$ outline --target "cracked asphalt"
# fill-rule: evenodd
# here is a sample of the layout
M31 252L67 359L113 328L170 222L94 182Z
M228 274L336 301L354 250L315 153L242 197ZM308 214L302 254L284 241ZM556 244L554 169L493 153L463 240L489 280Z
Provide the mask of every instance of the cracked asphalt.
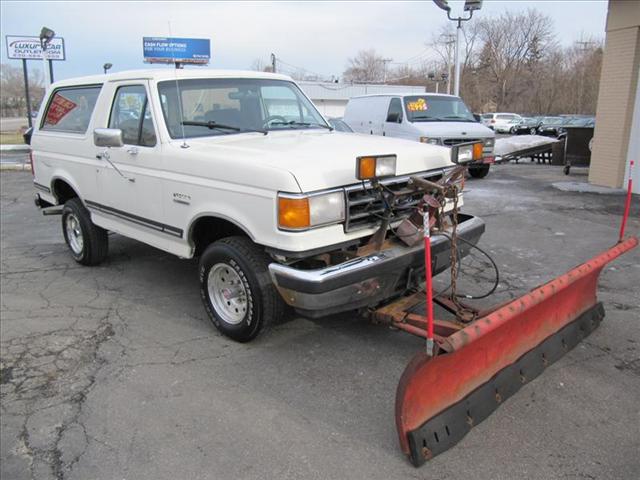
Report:
M93 269L74 264L62 239L59 217L44 217L34 208L30 173L1 172L0 361L0 476L4 479L323 479L458 479L638 479L640 464L640 250L632 252L605 268L598 293L608 313L600 328L532 383L526 385L452 449L416 470L407 462L398 449L393 416L394 390L404 367L422 341L348 314L313 321L297 319L280 324L251 344L239 345L220 336L208 321L200 303L195 262L174 257L126 238L111 235L109 261ZM514 297L584 261L615 242L623 203L623 196L559 191L552 182L586 182L585 172L574 168L570 177L562 175L561 168L525 163L495 167L485 180L467 182L465 211L484 217L488 229L480 244L499 262L502 280L497 293L488 303ZM492 275L474 255L467 264L467 274L475 272L483 281L461 280L461 287L479 294L491 281ZM638 234L640 226L637 196L628 231Z

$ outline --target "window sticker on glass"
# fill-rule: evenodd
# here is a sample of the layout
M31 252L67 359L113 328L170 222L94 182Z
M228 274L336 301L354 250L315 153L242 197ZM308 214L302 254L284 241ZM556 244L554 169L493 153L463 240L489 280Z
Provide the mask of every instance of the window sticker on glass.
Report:
M410 111L426 111L428 108L428 106L425 99L423 98L419 98L414 101L407 103L407 109Z
M77 107L77 104L70 100L64 97L57 92L54 96L48 109L45 121L46 123L51 125L55 125L70 112Z

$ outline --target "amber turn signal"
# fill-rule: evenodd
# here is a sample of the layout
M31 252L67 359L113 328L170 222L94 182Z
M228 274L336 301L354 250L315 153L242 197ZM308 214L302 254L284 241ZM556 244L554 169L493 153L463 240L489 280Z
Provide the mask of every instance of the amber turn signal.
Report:
M479 160L483 158L483 152L484 144L482 143L474 143L473 146L473 160Z
M310 227L310 216L309 199L306 197L297 198L279 197L278 200L278 223L280 228L296 230Z

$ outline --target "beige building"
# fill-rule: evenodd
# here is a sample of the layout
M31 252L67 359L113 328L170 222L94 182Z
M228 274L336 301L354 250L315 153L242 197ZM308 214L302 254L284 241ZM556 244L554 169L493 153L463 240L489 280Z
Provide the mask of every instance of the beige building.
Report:
M633 180L634 193L640 193L640 84L639 80L640 66L640 0L609 0L604 52L596 115L596 124L589 177L589 181L595 184L613 187L626 187L629 174ZM632 158L636 162L632 172L629 166Z

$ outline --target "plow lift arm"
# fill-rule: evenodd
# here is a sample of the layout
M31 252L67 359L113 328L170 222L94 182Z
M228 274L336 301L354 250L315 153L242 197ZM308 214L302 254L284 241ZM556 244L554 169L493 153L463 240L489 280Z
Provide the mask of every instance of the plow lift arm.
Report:
M425 193L424 202L418 207L422 220L421 231L425 246L425 290L403 297L374 311L372 315L374 320L426 339L426 348L414 355L402 374L396 393L395 416L401 449L416 467L455 445L476 425L486 418L502 403L575 346L598 327L604 316L604 308L597 298L598 275L607 264L639 244L636 236L623 241L629 199L629 194L618 243L585 263L513 300L484 311L478 311L458 300L455 290L455 254L457 202L454 200L452 244L452 293L446 297L433 296L431 285L430 230L442 227L441 218L433 219L430 214L438 204L443 206L446 198L457 198L456 172L436 183L412 177L413 187ZM433 319L433 301L456 315L454 320ZM416 307L424 305L425 314L416 313Z

